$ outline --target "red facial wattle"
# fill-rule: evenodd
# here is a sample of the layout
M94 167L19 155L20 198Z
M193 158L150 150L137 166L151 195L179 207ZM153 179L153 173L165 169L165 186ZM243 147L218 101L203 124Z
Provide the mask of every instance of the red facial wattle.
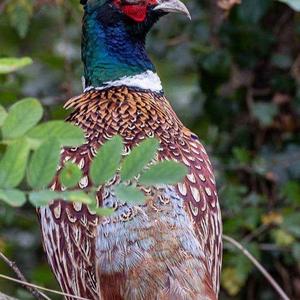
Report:
M148 6L152 5L157 4L157 0L140 1L140 3L134 4L129 4L123 3L119 0L115 0L114 2L117 7L125 14L130 18L137 22L141 22L145 21L147 13Z

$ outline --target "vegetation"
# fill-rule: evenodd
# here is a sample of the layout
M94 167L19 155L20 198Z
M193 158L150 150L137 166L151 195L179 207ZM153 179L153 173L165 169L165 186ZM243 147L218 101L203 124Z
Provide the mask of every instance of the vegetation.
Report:
M224 232L242 243L272 275L292 299L300 299L300 180L300 55L300 29L299 0L283 0L201 1L191 0L186 2L192 12L193 21L188 24L184 18L171 16L160 22L152 34L148 42L149 51L156 62L168 96L180 117L205 143L212 157L216 172L224 223ZM49 126L57 126L56 142L50 144L57 149L62 145L79 145L83 138L80 132L75 133L76 138L69 139L74 133L75 127L61 129L62 119L68 114L61 107L68 98L81 92L80 35L81 8L78 0L18 0L0 2L0 123L2 132L0 150L0 198L9 204L21 206L26 200L21 191L42 190L51 180L34 177L30 170L39 166L38 162L49 149L47 145L38 153L46 142L43 137L51 138ZM28 203L17 209L0 202L0 251L14 259L30 281L51 288L58 288L43 255L39 235L39 231L34 209ZM257 299L270 300L278 298L271 287L244 255L225 242L221 299ZM156 152L154 140L143 146L149 148L149 156L136 171L130 168L130 160L122 162L124 180L130 179L142 170ZM21 299L33 298L19 286L0 279L0 290ZM74 186L73 177L80 177L80 171L71 163L61 175L66 186ZM20 172L4 172L8 160L13 160L15 168ZM0 261L0 274L10 274L10 270ZM99 178L95 171L93 176L98 183L108 178ZM58 150L51 152L55 156L52 161L58 160ZM114 174L119 164L106 173ZM125 187L121 185L118 192L122 194ZM19 102L23 97L34 97ZM135 161L141 161L137 152ZM31 202L39 200L31 196ZM28 184L22 180L26 176Z

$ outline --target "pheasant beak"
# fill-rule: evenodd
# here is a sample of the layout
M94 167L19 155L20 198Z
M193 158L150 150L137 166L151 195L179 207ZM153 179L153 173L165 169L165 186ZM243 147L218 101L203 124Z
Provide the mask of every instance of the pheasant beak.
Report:
M158 0L158 5L153 9L156 10L160 10L164 12L172 12L181 13L185 15L191 20L191 16L190 13L185 5L179 0Z

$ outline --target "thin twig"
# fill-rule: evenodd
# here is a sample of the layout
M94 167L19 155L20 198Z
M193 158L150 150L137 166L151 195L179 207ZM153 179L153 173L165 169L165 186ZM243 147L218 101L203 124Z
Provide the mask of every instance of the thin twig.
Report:
M269 282L280 296L283 300L290 300L290 299L278 284L274 279L267 271L256 259L253 255L238 242L234 239L226 235L223 235L223 239L233 245L241 251L256 267L263 275Z
M28 282L23 274L15 263L16 262L14 262L10 260L0 251L0 258L12 269L19 279L23 282ZM49 297L41 292L34 288L24 284L24 287L36 298L40 300L47 299L47 300L51 300Z
M25 285L31 287L32 287L39 290L43 290L49 292L67 297L69 297L80 300L89 300L91 299L81 297L79 296L74 295L65 293L55 290L50 289L40 286L26 282L10 277L2 274L0 274L0 278L1 278ZM50 297L49 299L51 300Z

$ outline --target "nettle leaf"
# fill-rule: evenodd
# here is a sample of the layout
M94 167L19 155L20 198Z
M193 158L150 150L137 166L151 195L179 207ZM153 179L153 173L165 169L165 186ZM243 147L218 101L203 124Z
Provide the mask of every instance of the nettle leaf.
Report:
M13 58L9 57L11 58L0 58L0 74L7 74L13 72L14 72L31 64L32 64L32 59L28 57L18 58Z
M145 202L145 194L137 188L133 186L127 186L123 184L118 184L120 185L116 186L114 190L115 192L116 197L120 200L128 203L137 204L144 204Z
M9 205L15 207L20 207L24 205L26 201L26 198L25 193L19 190L13 189L9 190L0 190L0 199Z
M159 141L153 138L149 138L142 142L132 150L132 151L124 160L122 164L121 173L121 177L123 181L129 180L140 173L147 164L154 158L159 146Z
M277 0L284 3L288 5L293 9L298 12L300 12L300 1L298 0Z
M100 185L104 183L112 178L116 172L119 166L122 156L123 146L123 142L121 136L115 136L103 145L98 152L91 165L90 174L91 178L95 185Z
M64 167L61 173L60 174L60 180L63 185L68 188L70 188L75 187L78 183L82 176L82 172L78 166L79 165L69 162L67 162L64 166Z
M81 128L72 124L61 121L51 121L46 123L41 124L30 130L26 135L29 139L36 140L37 143L41 143L46 140L53 138L55 138L59 141L61 145L68 147L74 147L82 145L85 141L84 134Z
M62 192L61 195L63 196L63 200L68 201L81 203L89 205L95 202L95 195L91 195L86 193L82 191L71 191L69 192Z
M0 127L2 126L7 116L7 113L3 106L0 105Z
M7 116L4 121L2 128L3 139L12 139L23 136L26 132L38 123L42 117L43 113L43 109L40 103L37 99L31 98L27 98L20 101L15 104L10 108Z
M54 200L61 199L61 196L59 192L57 192L49 190L42 190L44 191L31 192L29 195L29 201L33 206L38 207L44 206L48 205L50 201Z
M26 36L28 30L30 19L33 13L33 1L31 0L14 0L9 3L7 9L10 19L11 26L13 26L17 31L20 37L23 38Z
M188 170L187 169L183 164L173 161L162 161L152 166L142 174L139 180L139 183L146 185L150 185L171 184L175 184L181 182L187 174Z
M0 163L0 187L5 188L14 188L20 184L24 177L28 158L30 150L27 141L24 139L20 139L13 143L8 146L4 155Z
M27 178L29 184L32 188L39 189L46 187L50 184L55 175L57 166L59 162L60 156L60 143L55 139L52 138L42 144L34 153L31 158L28 169Z

